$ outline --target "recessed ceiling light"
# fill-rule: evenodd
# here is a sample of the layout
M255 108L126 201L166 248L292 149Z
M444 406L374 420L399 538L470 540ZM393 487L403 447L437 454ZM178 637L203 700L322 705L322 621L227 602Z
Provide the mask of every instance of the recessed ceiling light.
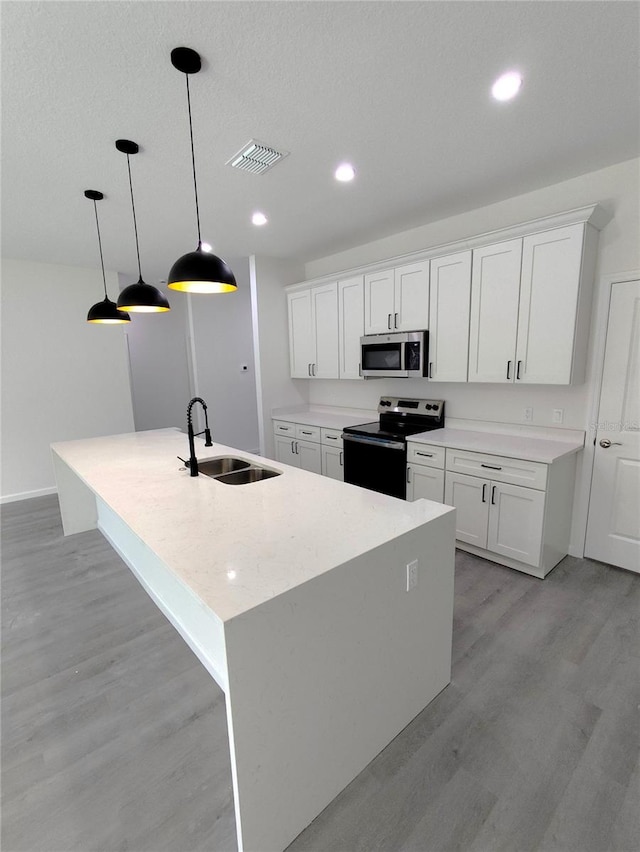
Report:
M521 75L516 72L507 72L499 77L494 83L492 87L492 94L495 99L501 101L505 101L514 97L520 89L523 81Z
M212 251L212 247L209 243L203 242L201 245L202 250L205 252L210 252Z
M335 172L335 176L336 180L343 182L348 182L352 180L355 176L355 171L352 165L348 163L344 163L337 167Z
M261 226L267 223L267 217L261 212L255 212L252 216L252 223L257 226Z

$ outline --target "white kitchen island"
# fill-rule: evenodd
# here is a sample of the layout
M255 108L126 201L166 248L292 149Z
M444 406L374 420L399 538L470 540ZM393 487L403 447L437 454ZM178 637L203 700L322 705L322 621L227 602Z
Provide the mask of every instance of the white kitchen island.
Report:
M277 477L242 485L228 485L204 475L192 478L176 457L187 455L187 436L174 428L53 444L52 448L65 536L98 527L225 692L239 849L254 852L275 852L284 848L450 681L454 570L454 509L423 500L408 503L220 445L207 448L196 438L198 460L231 455L283 472ZM407 564L418 559L417 586L407 592Z

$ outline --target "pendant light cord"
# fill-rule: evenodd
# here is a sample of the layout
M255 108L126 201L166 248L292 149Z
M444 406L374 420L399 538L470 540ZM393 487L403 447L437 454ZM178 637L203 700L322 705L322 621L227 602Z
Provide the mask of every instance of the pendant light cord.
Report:
M188 110L190 137L192 164L196 211L198 238L199 247L201 242L201 230L199 212L198 194L197 185L194 147L190 96L189 81L189 75L185 74L186 81Z
M93 199L96 222L97 231L102 274L104 290L105 295L105 299L108 299L106 284L106 281L104 265L100 231L99 226L97 210L97 204L95 199Z
M132 204L133 217L136 247L139 276L140 281L142 281L139 247L139 242L136 216L132 183L130 164L130 157L127 152L127 164L131 198Z

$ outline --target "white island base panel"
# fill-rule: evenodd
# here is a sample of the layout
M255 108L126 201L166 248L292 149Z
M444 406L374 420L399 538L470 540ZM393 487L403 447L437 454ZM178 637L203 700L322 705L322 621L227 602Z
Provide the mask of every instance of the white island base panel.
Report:
M445 510L430 521L235 616L223 621L171 570L118 514L53 451L65 534L99 527L225 692L237 832L239 850L250 852L277 852L284 849L450 681L454 564L454 511ZM419 558L418 587L407 593L407 563Z

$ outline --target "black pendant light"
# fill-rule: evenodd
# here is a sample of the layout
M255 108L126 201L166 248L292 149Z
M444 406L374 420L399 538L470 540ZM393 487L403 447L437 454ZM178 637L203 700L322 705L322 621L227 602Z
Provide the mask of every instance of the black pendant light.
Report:
M159 289L144 282L141 273L138 235L130 165L130 155L137 154L139 150L138 144L129 140L120 139L115 142L117 150L126 154L132 207L134 228L139 275L138 281L124 288L120 294L117 305L122 310L142 313L155 312L165 312L170 310L170 306L166 298Z
M193 175L198 236L197 249L180 257L171 268L168 278L168 285L170 289L194 293L218 293L231 292L237 289L237 284L232 271L224 260L209 252L205 252L202 247L195 162L189 83L189 75L199 72L201 68L201 59L198 53L190 48L178 47L171 51L171 61L174 67L185 74Z
M128 313L119 310L115 302L109 300L107 293L105 273L96 201L104 199L103 193L99 191L90 189L84 192L85 197L93 201L95 215L103 283L105 297L103 301L98 302L91 307L87 316L87 322L105 324L118 324L130 322L130 317Z

